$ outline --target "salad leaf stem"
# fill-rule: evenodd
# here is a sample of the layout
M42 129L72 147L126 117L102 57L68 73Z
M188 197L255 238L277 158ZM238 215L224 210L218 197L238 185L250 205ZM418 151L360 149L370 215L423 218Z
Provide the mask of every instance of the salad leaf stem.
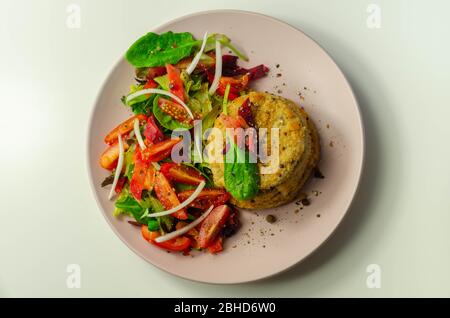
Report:
M228 115L227 108L228 102L228 98L230 90L231 87L229 83L228 83L225 90L224 94L223 103L223 113L226 115Z

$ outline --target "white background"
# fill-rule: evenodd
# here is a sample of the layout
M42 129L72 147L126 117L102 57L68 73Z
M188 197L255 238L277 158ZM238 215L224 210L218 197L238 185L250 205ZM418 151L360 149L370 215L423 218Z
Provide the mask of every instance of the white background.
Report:
M0 62L1 151L0 262L0 296L169 296L173 297L234 296L450 296L449 215L449 129L450 26L448 1L421 1L415 0L371 1L357 0L335 1L240 0L102 1L72 1L81 7L81 29L69 29L66 25L68 1L22 1L3 0L0 6L1 57ZM96 95L109 70L134 40L154 27L173 18L192 12L218 8L243 9L269 14L301 29L321 44L340 65L348 77L360 102L367 131L367 163L360 192L350 213L331 240L313 256L289 272L261 282L235 286L217 286L194 283L170 276L145 262L128 249L112 232L97 207L89 186L86 157L87 125ZM81 289L68 289L66 285L66 266L73 263L81 265ZM381 265L381 289L369 289L366 285L366 267L370 264ZM367 6L373 2L381 8L381 29L367 28Z

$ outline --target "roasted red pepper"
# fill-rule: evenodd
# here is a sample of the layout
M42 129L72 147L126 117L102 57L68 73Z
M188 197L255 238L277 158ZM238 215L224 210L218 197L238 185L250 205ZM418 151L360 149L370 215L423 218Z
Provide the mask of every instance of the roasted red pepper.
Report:
M168 179L173 181L191 185L197 185L206 180L198 171L193 168L179 164L173 163L165 163L161 165L161 171Z
M172 148L183 139L179 138L174 138L172 139L168 139L152 145L143 150L141 150L142 152L142 157L143 161L148 162L157 162L162 160L170 156Z
M177 196L169 181L162 173L158 172L157 171L155 180L154 189L157 197L160 201L164 208L168 210L177 206L181 203ZM173 216L181 220L186 220L188 217L185 207L173 213L172 216Z

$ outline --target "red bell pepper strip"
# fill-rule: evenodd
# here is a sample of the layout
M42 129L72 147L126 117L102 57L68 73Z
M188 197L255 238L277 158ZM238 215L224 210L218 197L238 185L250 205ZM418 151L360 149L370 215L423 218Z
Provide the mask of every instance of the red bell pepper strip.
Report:
M165 163L161 165L161 171L166 177L168 179L173 181L191 185L197 185L206 180L198 171L193 168L179 164L173 163Z
M177 196L172 186L165 176L161 173L157 171L155 180L154 189L157 197L166 210L170 209L175 207L179 205L180 201ZM186 220L188 217L188 215L185 208L184 208L171 214L173 216L181 220Z

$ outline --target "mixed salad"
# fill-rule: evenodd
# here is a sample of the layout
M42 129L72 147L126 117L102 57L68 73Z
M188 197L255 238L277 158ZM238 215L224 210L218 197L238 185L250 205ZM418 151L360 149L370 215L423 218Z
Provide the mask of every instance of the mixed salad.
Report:
M135 83L121 100L135 115L121 123L105 136L106 150L100 155L100 165L111 173L102 183L103 187L111 186L109 199L115 199L114 216L126 215L134 218L129 223L140 227L143 238L154 245L167 250L188 253L192 249L203 249L215 254L223 250L223 239L234 234L239 226L238 212L229 202L231 195L246 199L255 194L258 181L257 170L254 165L228 165L228 170L236 168L238 172L250 171L250 182L256 185L251 189L245 184L243 189L238 180L232 180L240 174L231 172L226 189L214 187L208 163L174 162L171 157L172 148L183 140L171 135L174 130L192 130L195 120L201 120L204 129L211 128L218 117L230 127L248 126L252 124L251 112L245 103L241 106L239 120L229 117L226 112L227 103L245 93L252 82L266 75L268 68L262 64L249 69L238 66L238 59L248 61L247 57L236 49L225 35L205 33L203 39L196 39L189 32L179 33L167 32L162 34L148 33L136 41L127 51L126 59L135 69ZM225 47L231 54L221 54ZM233 149L238 152L247 150Z

